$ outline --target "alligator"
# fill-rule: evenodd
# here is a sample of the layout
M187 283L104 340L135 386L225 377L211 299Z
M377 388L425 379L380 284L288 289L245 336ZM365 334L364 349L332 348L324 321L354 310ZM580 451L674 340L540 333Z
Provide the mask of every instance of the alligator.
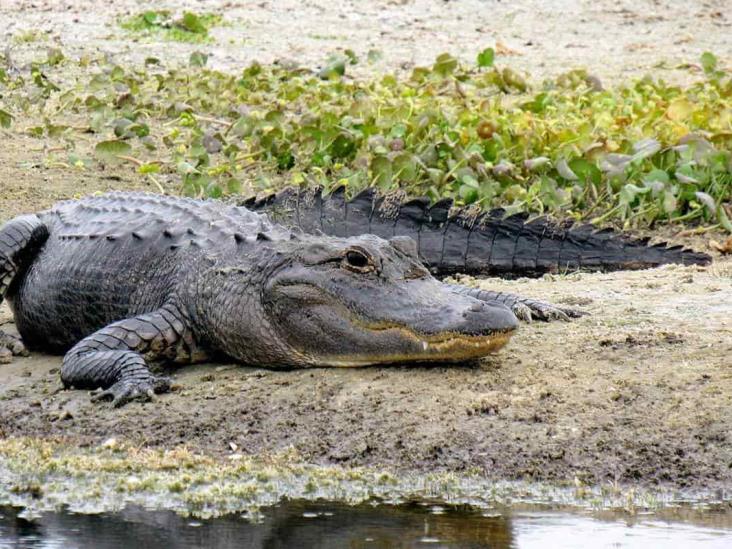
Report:
M710 255L663 243L649 245L649 238L637 238L610 228L599 229L591 224L575 225L569 220L558 222L544 216L530 218L526 212L508 216L503 208L482 212L476 208L454 208L452 200L447 198L431 204L427 197L407 198L403 193L383 194L369 186L350 200L346 199L345 187L341 186L328 195L324 195L321 188L289 188L263 198L251 197L240 202L251 210L268 213L275 222L306 231L341 237L347 237L367 233L389 238L396 236L409 236L416 242L419 256L434 275L443 276L457 273L497 276L508 278L541 276L548 273L557 273L581 270L604 271L643 269L670 263L708 265L711 261Z
M27 353L26 347L64 354L60 377L66 388L95 389L94 401L111 399L115 406L170 390L170 379L153 372L149 366L162 362L193 362L220 355L242 363L273 368L465 361L481 358L505 345L518 326L518 319L566 320L583 313L519 296L442 283L423 265L421 254L436 272L452 272L455 266L447 260L444 267L433 257L430 230L419 231L416 238L381 230L372 214L369 228L376 234L352 234L326 215L328 200L321 196L320 217L312 228L304 223L306 208L296 208L301 227L329 231L331 236L291 229L241 205L140 193L112 193L59 203L45 212L17 217L0 228L0 298L9 301L21 339L0 331L0 359ZM670 258L701 262L701 256L667 247ZM443 230L442 261L452 254L451 229ZM494 224L496 247L500 233L512 231L517 222L510 218L509 225ZM480 231L472 230L467 249L471 251ZM489 254L488 271L496 264L495 253ZM438 221L432 217L424 226L431 227ZM513 253L512 264L517 266L519 253ZM559 262L566 260L560 247ZM660 249L648 253L655 258Z

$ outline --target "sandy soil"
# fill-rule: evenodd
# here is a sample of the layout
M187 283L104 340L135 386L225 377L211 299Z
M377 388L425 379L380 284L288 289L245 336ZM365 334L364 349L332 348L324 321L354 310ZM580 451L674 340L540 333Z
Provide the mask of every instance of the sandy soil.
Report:
M308 461L420 471L478 469L491 478L669 483L680 486L728 486L732 479L732 446L727 419L732 415L732 261L718 259L710 269L672 267L636 273L584 274L533 281L479 281L480 285L581 307L592 314L575 322L524 326L507 348L478 366L276 372L228 365L200 365L172 371L177 390L152 403L131 405L119 410L90 403L87 393L61 391L58 375L61 359L37 353L0 368L0 435L64 435L74 443L96 444L111 436L156 448L184 444L208 454L227 455L233 442L241 453L264 454L292 446ZM285 2L233 2L225 5L231 26L214 30L215 44L204 47L213 53L215 64L231 69L252 60L294 59L303 64L316 64L337 47L351 47L361 56L374 47L385 54L376 66L359 65L361 70L393 69L431 61L437 52L449 50L471 59L479 48L499 42L520 53L509 61L539 76L580 65L609 80L644 73L662 61L696 60L703 50L713 50L729 65L731 13L725 0L699 3L602 1L592 2L347 2L336 9L322 1ZM0 8L1 41L24 29L37 27L76 52L99 48L128 61L155 54L184 59L197 46L129 41L113 23L118 15L144 9L141 2L122 0L110 7L97 1L5 0ZM79 171L49 162L49 153L35 140L4 131L0 151L0 221L50 205L53 201L99 190L150 188L124 166L107 172ZM165 2L211 10L222 2ZM13 45L14 56L30 55L39 44ZM0 321L12 330L8 308L1 308ZM668 78L684 78L688 71L667 71ZM704 248L705 238L690 243Z
M438 54L447 51L473 64L477 52L489 46L497 48L499 62L527 72L536 80L582 66L606 82L651 73L679 82L694 76L678 66L684 63L697 63L702 52L715 51L723 66L732 64L732 44L728 37L732 29L732 11L729 0L682 1L672 0L523 0L515 3L496 0L390 0L330 2L326 0L279 0L275 1L169 0L155 3L155 9L221 13L226 24L212 30L213 44L198 45L159 43L152 39L134 40L117 26L118 19L152 8L150 3L137 0L119 0L112 3L99 0L3 0L0 6L0 43L11 44L14 55L30 58L45 44L37 41L23 45L12 39L30 30L40 31L49 43L60 42L65 51L80 54L100 50L121 62L140 61L151 55L164 57L166 62L186 61L191 52L199 49L211 54L210 66L233 70L256 60L261 62L286 61L309 67L319 67L331 53L349 48L363 61L348 71L353 74L399 70L432 63ZM366 60L369 50L377 50L382 57L370 65Z

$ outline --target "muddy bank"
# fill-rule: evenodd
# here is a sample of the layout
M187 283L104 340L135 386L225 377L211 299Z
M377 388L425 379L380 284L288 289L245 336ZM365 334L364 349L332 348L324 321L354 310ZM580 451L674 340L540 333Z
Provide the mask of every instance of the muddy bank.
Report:
M718 259L710 268L669 267L643 272L571 275L541 280L507 281L466 279L462 281L584 308L592 315L567 323L525 325L503 351L477 365L458 367L319 369L281 372L223 364L198 365L171 370L176 390L150 403L136 403L115 411L106 404L92 404L86 391L62 391L59 380L60 358L37 353L0 367L0 436L63 437L69 444L97 446L112 436L131 445L165 449L181 445L210 456L265 455L294 450L303 461L322 465L365 466L415 472L454 471L478 473L489 479L520 479L552 481L659 483L693 487L727 485L732 479L732 449L727 421L732 413L732 374L729 369L732 352L732 261ZM129 172L109 173L83 172L38 162L23 138L9 139L0 156L9 176L0 199L0 211L5 219L17 213L39 209L60 198L115 188L144 188ZM0 322L12 330L8 308L1 308Z
M541 297L562 303L580 303L592 315L570 323L525 326L506 349L475 367L320 369L281 372L227 365L197 365L171 371L177 390L150 403L130 405L118 410L92 403L84 391L60 391L58 372L61 359L37 353L0 368L1 434L5 436L63 436L75 444L98 444L112 436L136 445L165 448L182 444L198 452L222 457L237 451L252 455L275 453L293 447L306 462L417 471L479 471L488 478L598 482L671 483L678 486L713 486L732 482L732 448L727 421L732 411L732 375L729 370L732 342L729 296L732 291L732 264L726 261L705 272L689 268L671 268L619 275L577 275L554 281L484 282L480 285Z

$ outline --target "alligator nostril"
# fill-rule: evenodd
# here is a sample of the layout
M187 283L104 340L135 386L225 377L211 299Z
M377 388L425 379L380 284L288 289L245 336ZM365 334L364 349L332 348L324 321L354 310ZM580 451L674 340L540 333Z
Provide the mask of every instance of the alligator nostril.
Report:
M468 318L471 314L480 312L485 310L484 304L480 302L476 302L478 303L471 304L467 309L463 311L462 316L464 318Z

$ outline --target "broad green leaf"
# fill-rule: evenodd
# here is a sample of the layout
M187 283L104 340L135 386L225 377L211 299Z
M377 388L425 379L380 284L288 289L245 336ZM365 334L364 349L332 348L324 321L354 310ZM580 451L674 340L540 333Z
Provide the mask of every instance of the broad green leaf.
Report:
M367 54L367 59L369 63L374 63L382 59L383 55L381 51L376 49L370 49Z
M659 182L663 184L667 184L670 182L670 178L668 174L665 170L657 169L652 169L643 179L644 183Z
M240 194L242 190L242 185L240 181L234 178L230 178L226 183L227 193L230 194Z
M223 195L223 191L220 185L215 182L210 182L206 187L205 191L207 196L214 198L219 198Z
M530 171L534 171L542 167L550 164L551 160L547 157L543 156L532 158L524 161L524 166L526 170Z
M514 88L522 92L526 91L528 89L528 85L525 79L519 74L515 71L507 67L502 70L501 75L506 86Z
M477 62L478 66L483 68L487 67L491 67L494 63L495 53L494 49L489 47L480 52L477 56Z
M371 169L372 179L376 185L382 188L387 189L391 187L393 175L392 164L390 160L385 156L375 156L371 162Z
M671 214L676 210L677 206L677 200L675 195L671 191L665 190L663 197L663 206L664 210L667 214Z
M9 128L13 119L13 117L11 114L4 110L0 109L0 126L5 128Z
M138 167L138 173L145 175L150 174L159 173L160 169L160 165L156 163L148 163L142 165Z
M330 150L331 155L336 159L345 159L350 157L356 150L356 145L352 137L345 133L341 133L336 138L331 145Z
M689 165L685 165L676 170L675 175L676 179L682 183L689 184L699 184L699 176L693 168Z
M717 59L715 55L708 51L701 54L701 64L703 69L706 74L709 74L716 70L717 64Z
M112 125L115 136L121 139L127 139L133 136L135 134L126 129L135 123L133 121L126 118L121 118L114 121Z
M189 61L189 65L193 67L204 67L208 60L208 54L196 51L190 54Z
M633 147L634 153L632 156L632 161L637 162L652 156L661 150L661 143L657 140L652 138L648 138L637 142Z
M49 48L47 52L47 57L46 64L52 66L60 64L65 58L65 57L61 50L57 48Z
M230 132L235 136L240 137L247 137L252 134L253 130L253 125L248 118L242 117L237 120L231 128Z
M324 80L331 80L340 78L345 74L346 58L340 55L336 55L330 57L323 68L319 71L318 76Z
M732 233L732 223L727 215L725 210L723 206L719 205L717 209L717 221L724 229L730 233Z
M457 59L448 53L443 53L438 55L433 66L434 72L443 76L446 76L453 73L457 67L458 63Z
M643 194L651 190L647 188L644 189L630 183L623 186L619 194L619 200L621 204L630 205L635 199L638 194Z
M564 179L568 181L576 181L580 179L572 170L567 163L566 159L563 158L556 162L556 169L560 176Z
M710 214L714 215L716 211L716 205L714 200L708 193L704 192L696 191L695 196L699 201L703 203L710 213Z
M185 176L193 174L197 174L200 173L193 164L185 161L179 161L176 167L177 171Z
M586 160L582 158L578 158L570 161L568 165L572 172L581 180L597 184L601 182L602 175L595 163Z
M410 183L416 181L418 174L416 161L413 154L408 153L401 153L393 159L393 169L395 177L397 177L402 181Z
M470 204L476 201L479 196L478 189L466 184L460 186L458 194L462 199L465 204Z
M102 160L106 162L116 161L120 155L124 156L129 155L132 148L127 142L120 140L110 140L99 142L95 147L95 154Z
M159 26L168 18L169 12L165 11L148 11L142 14L142 18L146 25L150 27Z
M190 32L200 34L207 34L207 29L201 19L197 14L190 12L184 12L182 19L178 23L181 27Z
M677 98L670 103L666 111L666 115L669 119L680 122L689 118L694 111L694 107L688 99L684 98Z
M344 54L347 58L349 63L353 65L357 64L358 62L358 58L355 53L352 49L344 49Z

